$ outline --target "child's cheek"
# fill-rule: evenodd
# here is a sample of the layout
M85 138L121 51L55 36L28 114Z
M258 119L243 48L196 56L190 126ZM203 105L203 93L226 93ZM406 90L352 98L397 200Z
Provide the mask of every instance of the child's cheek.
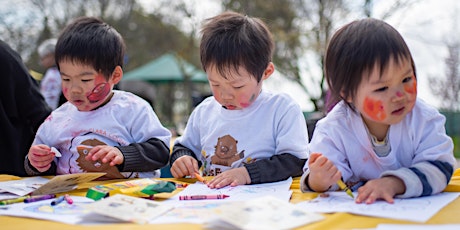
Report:
M404 88L405 91L410 94L416 94L417 92L417 84L416 80L414 80L412 85L405 85Z
M110 92L110 85L107 83L101 83L97 85L96 85L89 95L87 95L87 99L92 103L96 103L106 98L106 97Z
M382 101L378 100L374 100L370 98L366 97L364 101L364 113L368 116L377 121L383 121L386 117L386 115Z
M249 102L241 102L240 105L242 108L246 108L250 106L254 101L256 97L256 95L254 94L252 94L248 101Z
M68 88L67 87L63 87L62 90L65 97L68 98Z
M109 83L105 81L105 79L103 75L100 74L96 76L95 82L95 86L91 91L91 92L86 94L88 101L89 99L90 103L96 103L100 101L101 100L105 99L105 98L110 92L110 87Z

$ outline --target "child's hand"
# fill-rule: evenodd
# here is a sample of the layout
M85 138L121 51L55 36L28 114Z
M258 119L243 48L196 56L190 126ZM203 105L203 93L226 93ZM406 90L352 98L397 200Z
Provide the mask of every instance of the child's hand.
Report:
M308 184L310 188L314 191L318 192L322 192L327 190L341 178L341 173L333 163L332 161L325 157L320 153L311 153L309 161L309 167L310 173L308 177Z
M170 171L174 178L181 178L185 176L190 176L194 177L194 173L199 171L198 170L198 163L196 159L190 156L181 156L175 161L171 167Z
M99 159L101 159L102 163L106 163L110 162L110 166L113 166L121 164L124 162L124 157L120 150L117 148L112 146L104 145L93 146L92 148L86 156L85 159L89 161L95 161Z
M251 180L248 172L246 168L244 167L240 167L238 168L230 169L221 173L215 177L210 181L207 184L209 188L220 188L224 187L228 185L235 186L239 185L250 184Z
M394 203L393 197L398 194L403 194L405 191L405 187L404 182L400 179L396 177L392 176L387 176L389 177L384 177L376 179L370 180L364 185L358 189L358 195L356 199L356 203L364 203L369 204L373 203L377 200L381 199L386 201L389 203Z
M39 172L44 172L48 170L51 166L51 162L55 159L55 155L52 151L51 153L51 148L45 145L41 144L39 145L35 145L30 147L28 154L28 158L32 166L36 168Z

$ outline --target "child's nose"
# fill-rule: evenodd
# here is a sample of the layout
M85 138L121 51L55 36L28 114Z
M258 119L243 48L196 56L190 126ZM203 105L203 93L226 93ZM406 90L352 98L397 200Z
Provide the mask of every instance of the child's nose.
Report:
M70 87L70 91L73 93L81 93L82 91L82 87L77 84L72 84Z
M396 89L392 98L392 101L395 102L402 100L405 96L405 94L403 90L401 89Z
M221 98L226 100L231 99L233 98L233 94L230 92L232 91L226 90L225 89L221 91Z

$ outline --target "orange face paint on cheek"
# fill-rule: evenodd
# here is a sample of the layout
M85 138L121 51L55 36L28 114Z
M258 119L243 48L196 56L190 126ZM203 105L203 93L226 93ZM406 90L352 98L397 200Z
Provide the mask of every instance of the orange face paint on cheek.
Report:
M364 105L364 113L370 117L375 120L380 121L384 120L386 117L382 101L377 101L370 98L365 98Z
M414 79L414 81L412 85L408 85L404 86L404 90L408 93L411 94L413 94L417 92L417 83Z

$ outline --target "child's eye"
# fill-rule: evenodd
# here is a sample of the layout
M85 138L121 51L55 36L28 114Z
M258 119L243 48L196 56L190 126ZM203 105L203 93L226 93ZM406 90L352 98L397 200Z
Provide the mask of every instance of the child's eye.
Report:
M88 82L92 81L92 79L82 79L82 82Z
M403 83L406 83L411 81L412 79L412 75L411 77L407 77L403 79Z
M62 82L63 81L67 82L71 80L67 78L62 78Z
M240 89L244 87L245 86L233 86L234 89Z
M387 87L383 87L376 89L375 92L383 92L389 88Z

